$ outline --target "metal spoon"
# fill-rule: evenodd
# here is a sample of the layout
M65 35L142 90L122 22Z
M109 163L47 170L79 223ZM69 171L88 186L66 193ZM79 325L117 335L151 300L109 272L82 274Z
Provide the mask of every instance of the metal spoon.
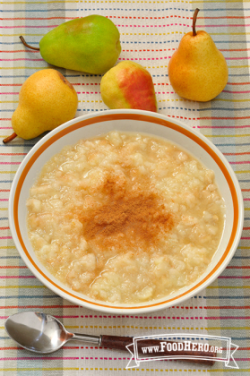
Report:
M58 350L70 340L79 340L97 346L101 346L119 350L127 350L126 346L133 344L133 337L128 337L110 336L106 335L98 336L94 336L76 333L71 333L67 331L61 322L51 315L37 312L25 311L13 315L8 318L5 323L5 328L9 336L25 349L40 354L48 354ZM201 359L186 359L186 361L208 365L212 365L213 362ZM152 346L159 345L159 340L151 339L144 339L144 346ZM178 355L188 355L188 353L184 351ZM140 346L138 344L138 353L142 353Z
M30 351L41 354L47 354L58 350L70 340L80 340L97 346L101 346L101 337L81 334L71 333L67 331L61 322L51 315L37 312L25 311L13 315L8 318L5 323L5 328L9 336L14 340L22 347Z

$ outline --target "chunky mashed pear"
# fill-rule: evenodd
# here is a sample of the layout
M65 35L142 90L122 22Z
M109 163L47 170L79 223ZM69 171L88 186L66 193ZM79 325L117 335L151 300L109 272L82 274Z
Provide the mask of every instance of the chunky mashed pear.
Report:
M55 277L75 291L86 295L94 299L117 304L136 304L166 297L193 282L205 271L217 248L222 234L224 222L224 204L214 180L214 173L206 168L197 160L179 147L164 140L141 134L113 132L92 139L82 140L72 146L65 147L46 164L36 182L30 190L30 195L27 201L28 213L27 221L29 237L35 252L40 260Z

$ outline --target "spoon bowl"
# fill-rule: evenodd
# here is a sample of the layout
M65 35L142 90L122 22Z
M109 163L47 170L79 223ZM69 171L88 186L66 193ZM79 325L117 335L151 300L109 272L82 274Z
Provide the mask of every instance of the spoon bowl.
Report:
M41 354L48 354L58 350L67 342L72 339L79 340L83 340L99 346L100 337L91 336L71 333L67 331L61 322L51 315L37 312L22 312L13 315L8 318L5 323L5 328L9 336L17 342L21 346L27 350Z

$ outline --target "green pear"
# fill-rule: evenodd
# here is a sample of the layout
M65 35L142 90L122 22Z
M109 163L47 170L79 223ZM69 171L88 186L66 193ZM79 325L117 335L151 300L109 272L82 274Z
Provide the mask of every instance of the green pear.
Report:
M66 78L59 72L53 69L44 69L32 74L24 83L21 88L19 95L19 103L13 115L11 120L14 133L2 141L7 143L17 136L27 140L37 137L46 131L50 131L65 122L74 118L78 104L78 99L76 91Z
M92 74L103 74L115 64L121 52L120 37L119 31L112 21L103 16L97 15L91 15L86 17L73 20L64 23L53 29L42 38L39 44L41 54L44 60L50 64L67 69L84 72ZM24 44L30 48L37 49L26 44L22 36L20 37Z
M200 31L196 32L195 27L196 19L199 9L196 9L193 19L193 31L185 34L180 43L178 48L175 52L170 60L168 68L169 79L172 86L176 93L182 97L191 100L204 102L209 101L219 95L226 85L228 80L228 68L224 56L217 48L209 34L204 31Z

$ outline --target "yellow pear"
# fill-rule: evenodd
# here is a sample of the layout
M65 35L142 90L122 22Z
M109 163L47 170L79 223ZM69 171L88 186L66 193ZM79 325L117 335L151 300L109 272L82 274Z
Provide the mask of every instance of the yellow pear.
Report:
M193 19L193 31L186 34L181 40L178 48L173 55L169 62L168 71L170 82L176 93L182 97L191 100L205 102L211 100L221 93L227 83L228 77L228 68L224 57L220 51L218 50L209 34L204 31L195 31L196 17L200 9L196 9Z
M59 72L53 69L44 69L32 74L24 83L21 88L19 95L19 104L13 115L11 120L14 133L10 136L3 140L5 144L17 136L27 140L37 137L46 131L50 131L65 122L74 118L78 104L78 99L76 91L66 78Z

